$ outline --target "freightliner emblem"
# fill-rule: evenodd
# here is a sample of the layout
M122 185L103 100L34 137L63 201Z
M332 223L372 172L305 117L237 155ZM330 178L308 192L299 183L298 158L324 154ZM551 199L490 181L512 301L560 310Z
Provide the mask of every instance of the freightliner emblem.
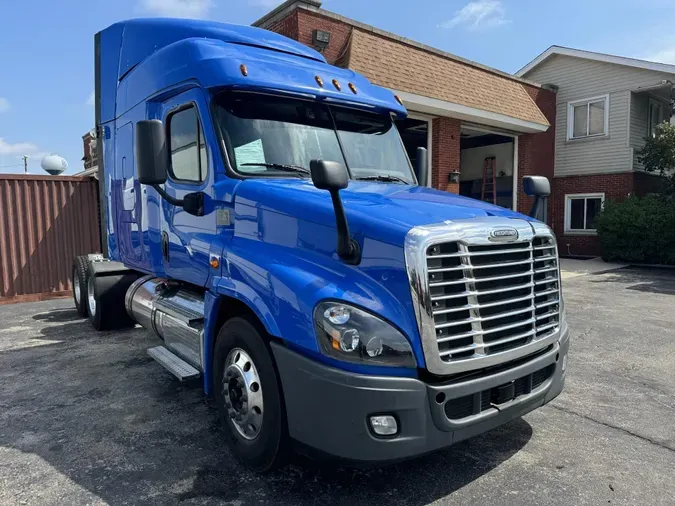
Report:
M518 231L513 228L503 228L491 230L488 239L495 242L504 242L517 240L518 236Z

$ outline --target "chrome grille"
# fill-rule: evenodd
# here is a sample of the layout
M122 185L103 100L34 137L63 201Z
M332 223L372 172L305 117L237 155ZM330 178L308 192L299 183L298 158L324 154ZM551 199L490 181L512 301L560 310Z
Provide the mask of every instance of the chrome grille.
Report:
M454 363L496 354L524 346L549 336L559 330L559 289L558 258L554 239L550 236L536 236L519 241L495 244L474 244L465 240L432 244L426 250L427 281L438 352L443 362Z

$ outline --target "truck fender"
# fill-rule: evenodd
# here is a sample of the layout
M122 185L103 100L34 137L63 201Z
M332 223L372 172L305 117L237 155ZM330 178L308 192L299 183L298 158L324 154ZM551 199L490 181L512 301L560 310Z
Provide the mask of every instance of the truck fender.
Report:
M206 395L212 395L212 370L213 350L219 329L216 328L222 304L227 304L227 299L236 299L245 304L256 316L270 335L279 336L279 330L272 314L267 306L250 287L242 283L218 277L212 279L212 289L206 292L204 310L205 318L202 342L204 356L203 371L203 387Z

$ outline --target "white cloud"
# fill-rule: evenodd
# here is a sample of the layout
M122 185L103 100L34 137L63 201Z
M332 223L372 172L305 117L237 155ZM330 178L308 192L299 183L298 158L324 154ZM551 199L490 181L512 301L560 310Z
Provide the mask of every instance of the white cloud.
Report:
M22 156L27 155L31 159L38 160L47 155L48 153L40 150L38 146L29 142L10 143L4 140L6 139L0 137L0 158L5 157L10 157L12 161L20 159Z
M93 90L86 101L86 105L90 106L94 106L95 104L95 93Z
M4 97L0 97L0 113L3 113L9 110L10 109L10 105L9 101L5 98Z
M461 9L456 12L453 18L438 25L441 28L447 29L459 26L463 26L470 30L474 30L497 27L511 22L506 17L506 12L501 0L476 0L470 2Z
M212 0L141 0L140 5L142 10L146 12L157 16L164 17L195 18L205 18L208 14L213 4Z
M649 61L670 64L675 64L675 43L671 47L667 47L648 55L644 59Z

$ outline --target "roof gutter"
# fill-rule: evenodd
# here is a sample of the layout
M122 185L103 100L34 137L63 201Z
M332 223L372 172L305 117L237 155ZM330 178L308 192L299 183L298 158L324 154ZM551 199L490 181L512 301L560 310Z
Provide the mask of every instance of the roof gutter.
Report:
M450 117L520 133L539 133L547 131L550 126L548 123L542 124L472 107L396 90L391 90L402 99L408 110L440 116Z

